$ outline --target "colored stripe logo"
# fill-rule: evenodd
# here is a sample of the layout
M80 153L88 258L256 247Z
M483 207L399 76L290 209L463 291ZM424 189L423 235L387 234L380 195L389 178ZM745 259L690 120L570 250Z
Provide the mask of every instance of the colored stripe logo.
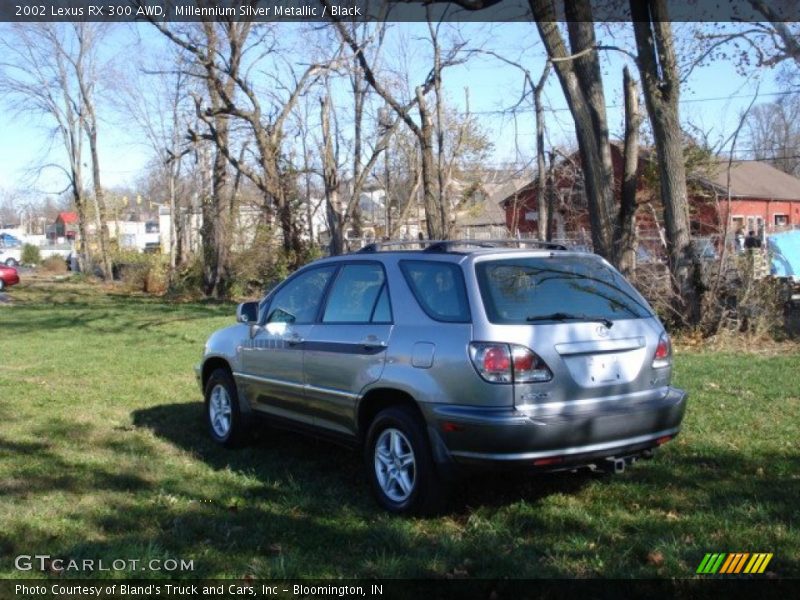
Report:
M773 553L706 553L696 571L697 574L762 574L773 557Z

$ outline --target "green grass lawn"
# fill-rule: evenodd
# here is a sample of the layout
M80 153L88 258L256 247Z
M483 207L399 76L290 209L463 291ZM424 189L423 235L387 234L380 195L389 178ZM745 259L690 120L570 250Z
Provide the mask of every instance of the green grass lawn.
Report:
M61 558L128 559L175 558L195 561L191 577L572 577L576 576L633 577L691 576L706 552L774 552L769 570L780 576L800 577L800 349L785 355L677 352L675 381L692 395L682 433L651 461L643 461L621 475L561 474L542 476L479 475L460 487L449 513L434 519L408 519L385 515L372 501L357 452L297 435L266 429L252 446L235 452L215 447L207 436L192 367L199 360L207 334L233 320L233 307L126 297L80 283L29 281L8 293L13 303L0 305L0 577L19 577L12 558L20 554L48 554Z

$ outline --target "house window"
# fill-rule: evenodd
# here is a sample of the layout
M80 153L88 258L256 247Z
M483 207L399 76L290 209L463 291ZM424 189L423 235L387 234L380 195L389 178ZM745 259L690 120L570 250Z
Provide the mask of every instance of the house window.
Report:
M744 229L744 216L731 216L731 227L733 231L737 231L740 229Z
M782 214L774 214L774 224L776 227L785 226L789 224L788 215Z

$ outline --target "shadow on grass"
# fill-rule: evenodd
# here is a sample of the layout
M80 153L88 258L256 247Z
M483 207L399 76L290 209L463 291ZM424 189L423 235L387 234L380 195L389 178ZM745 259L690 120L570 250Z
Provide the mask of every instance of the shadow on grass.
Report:
M195 572L139 574L144 576L313 577L343 576L444 577L466 573L472 577L558 577L591 576L622 577L691 576L705 551L775 552L772 569L784 577L800 573L792 532L797 518L797 482L789 476L799 472L798 453L793 449L778 457L746 455L718 448L677 448L616 478L565 474L543 476L483 472L457 486L453 507L439 518L403 520L380 511L370 497L359 452L304 436L264 426L252 445L236 451L221 449L208 439L201 403L186 402L133 411L133 425L98 433L96 446L113 457L136 455L154 467L145 479L127 462L78 467L60 458L48 441L17 442L0 437L0 451L21 454L46 466L45 472L24 473L25 482L5 486L0 493L33 503L40 492L71 491L100 503L91 510L74 512L92 536L55 541L47 520L25 519L0 535L0 548L9 553L26 551L31 543L66 558L182 558L195 560ZM53 426L54 445L77 433ZM667 554L667 564L653 564L649 557L655 547Z
M361 451L307 435L273 427L266 421L259 422L255 428L253 441L248 448L237 450L226 450L213 443L208 436L202 406L199 402L164 405L134 412L134 424L151 430L158 436L191 453L215 469L228 469L257 476L260 480L270 480L280 476L291 476L301 488L312 480L318 480L323 469L328 472L326 476L332 484L355 486L345 494L352 499L359 494L370 499ZM572 493L602 476L590 472L541 474L533 475L515 471L498 472L480 471L473 474L475 478L464 477L455 484L448 513L455 518L468 513L478 507L502 507L519 500L534 502L552 493ZM360 498L353 506L364 506Z
M747 456L710 447L705 458L675 451L638 466L619 478L585 472L532 475L521 473L478 473L456 485L450 510L440 518L423 521L434 531L444 520L468 526L475 515L501 523L498 531L480 536L491 559L469 541L449 542L452 561L472 557L487 569L483 576L514 576L521 554L506 549L515 545L508 541L521 536L536 568L522 572L554 576L575 576L575 572L548 560L552 545L569 538L592 540L614 554L619 534L625 539L634 568L619 560L620 576L644 576L659 572L646 562L650 550L667 540L683 539L688 564L709 548L695 537L698 522L709 536L736 539L737 528L766 526L792 529L798 515L796 482L793 488L784 475L800 471L797 451L780 457L778 466L772 457ZM412 552L414 559L407 558L406 574L430 574L441 550L441 540L424 536L422 540L408 528L393 526L398 520L383 514L370 499L359 452L297 434L263 426L255 443L240 451L219 449L208 438L200 403L161 406L134 412L134 423L187 451L215 469L236 471L268 487L272 481L292 481L290 488L268 497L278 513L294 508L307 517L285 523L297 538L319 540L338 535L340 544L377 550L370 544L385 535L393 540L392 553ZM610 497L596 500L598 514L592 514L592 502L577 514L545 515L535 507L548 507L551 497L578 497L587 486L596 484L595 493ZM777 565L796 574L800 565L787 546ZM336 525L353 520L369 523L370 535L365 535L360 527L350 528ZM619 528L596 521L599 513L619 522ZM685 521L673 521L676 510ZM274 513L262 517L275 519Z

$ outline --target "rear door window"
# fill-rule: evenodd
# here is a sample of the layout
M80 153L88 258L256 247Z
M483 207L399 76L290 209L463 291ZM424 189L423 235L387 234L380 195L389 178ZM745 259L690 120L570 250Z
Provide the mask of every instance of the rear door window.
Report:
M494 323L526 323L549 320L547 316L552 316L554 321L562 320L627 319L649 317L652 312L643 297L617 272L597 259L565 256L503 259L479 262L475 265L481 295L489 320Z
M463 276L460 266L450 263L435 261L417 261L405 260L400 262L400 266L406 280L420 306L428 316L437 321L452 322L469 322L470 316Z
M386 292L386 280L382 266L378 263L349 264L342 267L331 289L323 317L323 323L364 323L377 322L386 323L391 321L391 313L388 303L388 296Z

